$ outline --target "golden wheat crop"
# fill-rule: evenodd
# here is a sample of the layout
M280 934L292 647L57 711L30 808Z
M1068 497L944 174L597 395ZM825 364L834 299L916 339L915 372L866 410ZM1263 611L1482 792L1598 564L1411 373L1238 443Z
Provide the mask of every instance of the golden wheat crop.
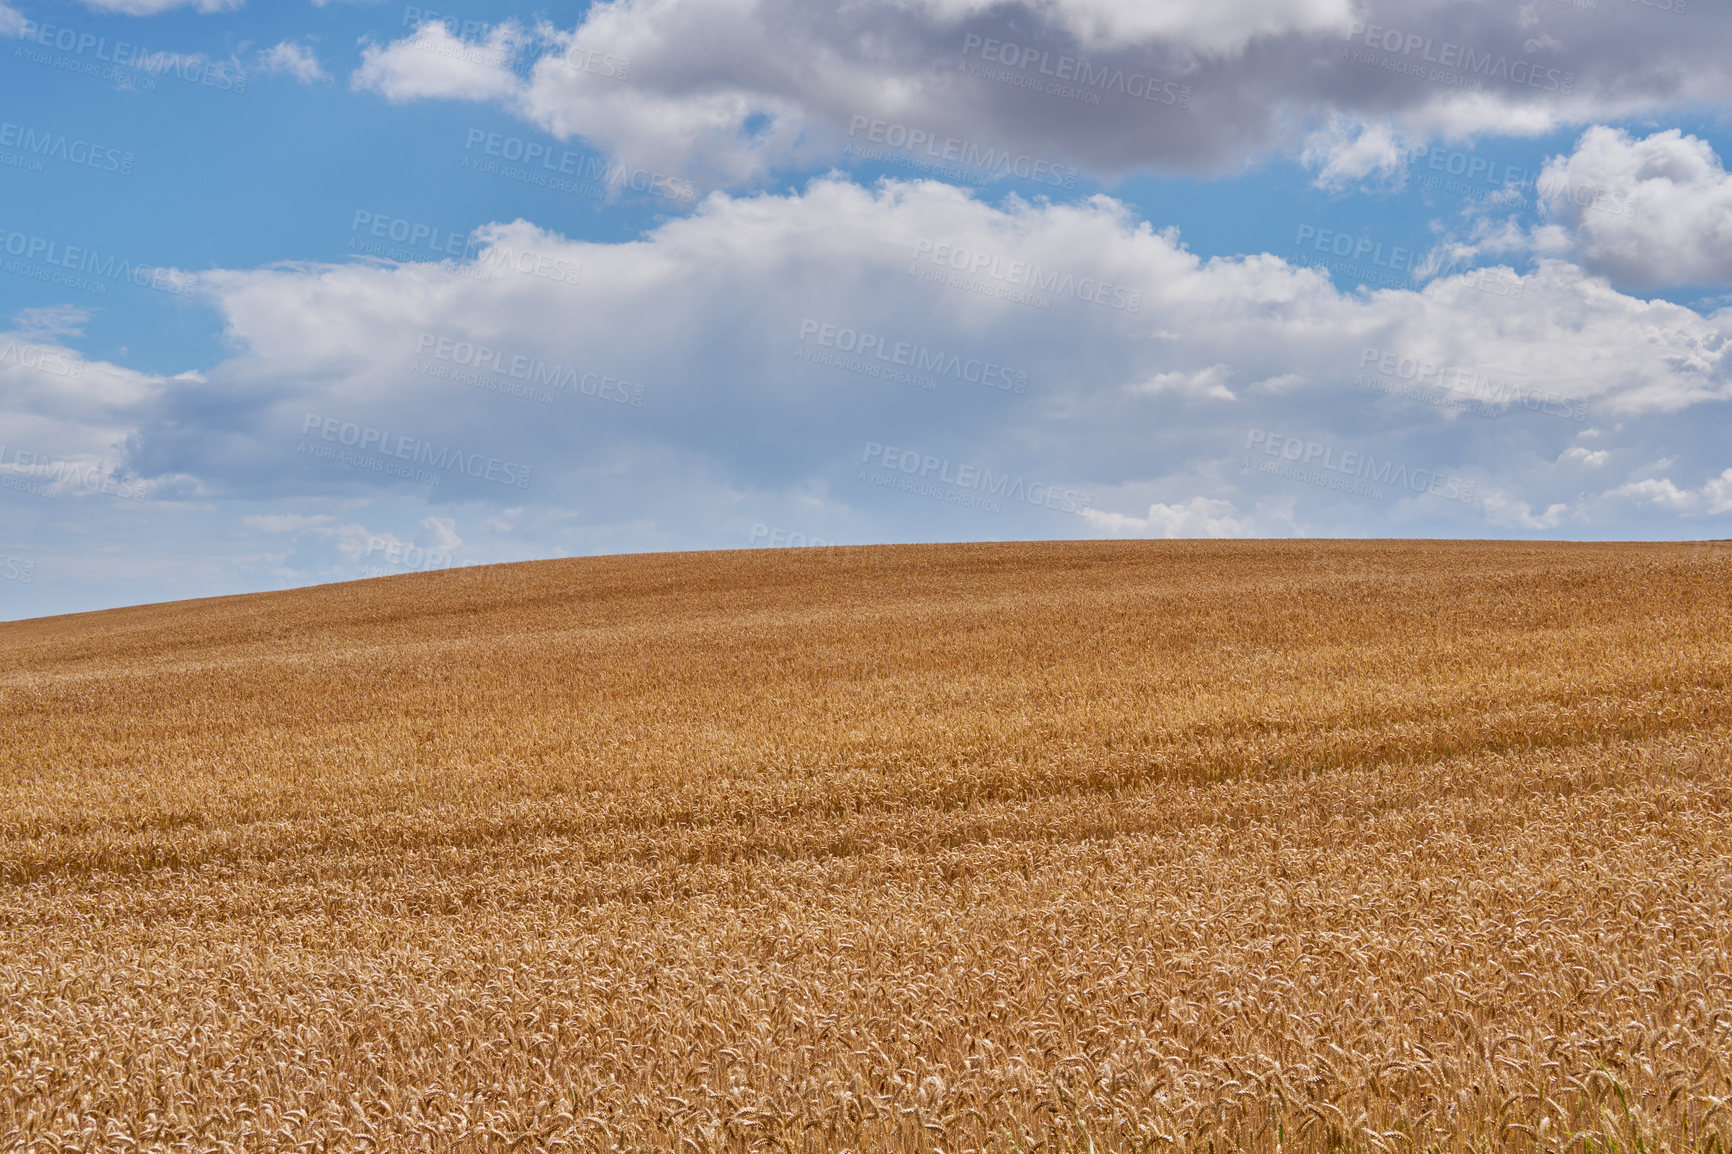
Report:
M468 570L0 625L0 1148L8 1150L921 1150L1732 1150L1732 553L1692 546L1180 542L903 547L601 558Z

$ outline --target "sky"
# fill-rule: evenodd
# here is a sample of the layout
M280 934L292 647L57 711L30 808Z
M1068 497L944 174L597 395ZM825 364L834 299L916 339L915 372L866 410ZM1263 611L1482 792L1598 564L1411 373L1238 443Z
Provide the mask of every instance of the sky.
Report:
M526 6L470 0L457 11L361 0L0 0L0 620L458 566L604 553L972 540L1340 537L1701 540L1732 537L1732 131L1732 6L1680 0L631 0Z

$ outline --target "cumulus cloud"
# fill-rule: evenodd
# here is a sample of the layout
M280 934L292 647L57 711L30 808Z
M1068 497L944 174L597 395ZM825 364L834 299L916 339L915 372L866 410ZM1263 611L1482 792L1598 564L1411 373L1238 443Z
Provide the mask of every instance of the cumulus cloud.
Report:
M1222 0L1209 4L1137 0L1036 0L1026 6L1037 19L1094 49L1175 41L1204 56L1231 56L1242 52L1251 41L1290 35L1344 33L1351 27L1354 13L1350 0ZM957 24L992 11L1002 0L925 0L916 6L924 9L939 21Z
M9 331L0 331L0 474L7 489L33 494L75 498L116 494L141 498L150 488L127 467L128 441L142 422L150 418L172 382L83 356L65 340L79 335L88 313L73 308L26 309ZM165 473L155 486L166 491L179 480Z
M327 539L334 548L350 561L366 563L376 568L418 569L451 566L464 543L457 530L455 518L428 516L419 520L420 532L405 538L390 530L373 531L355 522L331 528L309 526L312 536Z
M592 6L573 27L544 24L508 43L469 46L429 27L370 53L357 82L399 100L444 96L491 101L564 140L580 138L626 162L725 185L751 184L776 170L864 146L909 163L932 155L980 156L991 149L1111 176L1138 169L1226 172L1308 140L1299 151L1328 187L1368 180L1395 184L1412 149L1429 139L1530 134L1732 96L1732 64L1719 49L1732 35L1732 10L1693 8L1690 20L1667 20L1640 5L1604 4L1591 13L1566 5L1461 4L1442 0L1144 3L1127 0L923 0L873 6L821 0L617 0ZM873 123L923 145L911 150L874 139ZM512 71L518 50L528 70Z
M1699 516L1732 512L1732 467L1708 479L1702 485L1692 488L1679 486L1668 477L1648 478L1627 483L1612 491L1611 496L1625 498L1640 504L1655 507L1667 512Z
M1571 253L1582 265L1632 287L1732 284L1732 176L1707 142L1674 129L1637 139L1621 130L1597 125L1585 132L1570 155L1548 160L1538 184L1541 207L1557 231L1541 235L1542 248Z
M1732 401L1732 371L1721 326L1681 306L1629 297L1566 261L1542 260L1514 295L1488 292L1478 276L1442 277L1419 290L1339 293L1324 275L1265 255L1204 260L1104 196L1073 204L982 199L947 184L821 180L789 195L710 196L694 211L624 243L576 242L517 220L482 229L480 254L468 264L306 265L200 274L238 354L147 404L127 441L129 466L148 476L196 477L200 494L246 500L370 497L430 501L438 515L569 550L652 548L770 525L838 541L879 537L1271 532L1303 523L1311 531L1360 532L1368 517L1417 532L1472 532L1503 524L1541 530L1569 514L1612 524L1621 499L1582 506L1581 415L1591 410L1610 423L1590 450L1641 456L1678 411ZM1335 474L1366 455L1453 480L1448 492L1356 493ZM1285 476L1246 466L1248 430L1318 443L1322 474ZM497 463L428 480L391 470L385 451L407 453ZM1290 512L1272 520L1241 511L1284 503ZM1706 466L1716 448L1706 434L1691 459ZM537 271L582 266L578 283ZM220 428L195 416L220 410Z
M409 36L386 45L365 43L362 63L352 77L352 88L376 91L395 104L425 98L500 101L510 105L518 99L522 84L511 68L530 38L519 25L511 21L490 28L481 41L460 38L444 23L430 21L419 24Z
M270 49L259 54L258 66L261 72L286 74L306 85L329 79L310 48L287 41L282 41Z
M1404 183L1412 148L1404 143L1392 125L1386 122L1369 123L1337 116L1325 127L1314 132L1306 141L1301 153L1301 162L1316 172L1315 181L1322 188L1340 190L1359 185L1399 187Z
M1516 529L1537 532L1548 532L1556 529L1568 521L1574 511L1570 502L1555 502L1537 511L1530 502L1500 491L1493 491L1484 497L1485 521L1490 525L1500 529Z

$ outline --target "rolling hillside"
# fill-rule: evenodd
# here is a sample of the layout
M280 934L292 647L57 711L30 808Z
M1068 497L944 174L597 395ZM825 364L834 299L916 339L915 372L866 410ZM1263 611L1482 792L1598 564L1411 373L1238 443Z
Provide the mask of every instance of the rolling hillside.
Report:
M1732 1149L1732 548L1419 542L1094 542L789 550L596 558L448 571L0 625L0 1150L1123 1150Z

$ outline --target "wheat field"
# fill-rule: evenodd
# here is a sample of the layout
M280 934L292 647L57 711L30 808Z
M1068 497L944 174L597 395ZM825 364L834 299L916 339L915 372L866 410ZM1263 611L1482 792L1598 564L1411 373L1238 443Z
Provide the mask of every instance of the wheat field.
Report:
M808 549L598 558L459 570L0 625L0 1149L25 1151L648 1150L924 1151L1361 1150L1732 1151L1732 552L1721 546L1383 542L1121 542Z

